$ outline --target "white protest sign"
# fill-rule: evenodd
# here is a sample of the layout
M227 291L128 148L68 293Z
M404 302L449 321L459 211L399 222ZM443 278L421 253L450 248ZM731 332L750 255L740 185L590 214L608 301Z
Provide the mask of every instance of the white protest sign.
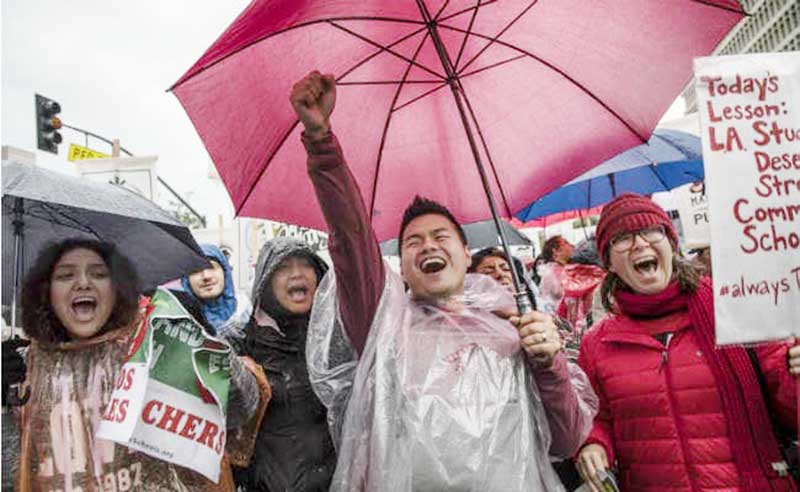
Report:
M710 246L710 236L708 212L708 202L703 181L684 185L672 190L678 208L684 239L684 247L688 250Z
M706 182L709 204L717 343L726 344L765 341L800 334L800 52L699 58L695 60L696 89L701 120Z
M159 288L151 301L152 308L145 323L138 330L135 339L97 431L97 437L119 443L159 459L195 470L216 483L219 479L220 466L226 442L226 413L230 374L230 347L204 333L202 328L171 293Z

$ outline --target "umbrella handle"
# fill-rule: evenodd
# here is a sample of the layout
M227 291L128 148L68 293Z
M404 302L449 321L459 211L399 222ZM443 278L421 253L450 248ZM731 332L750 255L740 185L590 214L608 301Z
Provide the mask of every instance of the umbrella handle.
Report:
M520 316L533 312L534 308L528 295L527 292L518 292L514 294L514 295Z

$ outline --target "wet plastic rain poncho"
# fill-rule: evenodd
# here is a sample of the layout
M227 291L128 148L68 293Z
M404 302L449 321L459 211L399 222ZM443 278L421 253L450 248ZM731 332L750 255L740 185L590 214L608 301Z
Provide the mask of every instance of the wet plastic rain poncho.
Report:
M217 335L223 335L230 327L244 325L249 318L252 311L252 305L246 296L236 294L232 275L232 268L227 258L219 247L209 244L202 244L201 247L207 259L216 261L224 270L224 287L222 292L217 298L209 300L202 300L196 297L191 287L188 277L181 278L181 284L185 293L196 301L200 307L205 318L214 328Z
M329 418L336 441L339 459L331 490L408 491L447 490L472 491L559 491L564 489L550 463L552 451L562 447L552 441L546 411L515 328L492 311L514 309L514 302L507 290L485 275L467 275L464 295L445 306L411 300L404 291L402 280L387 267L384 290L360 361L354 359L338 315L335 273L329 272L318 289L309 330L307 353L311 380L318 395L329 410ZM585 375L576 365L570 364L571 390L577 394L579 411L570 430L580 444L591 429L597 400ZM571 454L575 449L560 451Z

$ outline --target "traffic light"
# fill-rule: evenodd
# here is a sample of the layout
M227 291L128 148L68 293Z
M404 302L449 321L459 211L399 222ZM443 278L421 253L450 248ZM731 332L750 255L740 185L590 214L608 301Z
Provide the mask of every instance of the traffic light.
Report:
M38 149L56 154L58 153L58 146L63 140L61 135L57 130L62 127L61 119L57 117L61 110L59 103L43 96L36 94L37 142Z

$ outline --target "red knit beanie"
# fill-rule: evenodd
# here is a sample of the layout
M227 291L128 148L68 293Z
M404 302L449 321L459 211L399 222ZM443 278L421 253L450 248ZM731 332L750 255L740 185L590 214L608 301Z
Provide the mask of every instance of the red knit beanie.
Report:
M674 244L678 244L678 237L672 222L664 210L650 199L644 196L632 193L625 193L616 197L603 208L599 222L596 229L597 247L601 258L607 263L608 259L606 255L611 239L620 233L637 231L649 227L660 224L664 226L667 234Z

